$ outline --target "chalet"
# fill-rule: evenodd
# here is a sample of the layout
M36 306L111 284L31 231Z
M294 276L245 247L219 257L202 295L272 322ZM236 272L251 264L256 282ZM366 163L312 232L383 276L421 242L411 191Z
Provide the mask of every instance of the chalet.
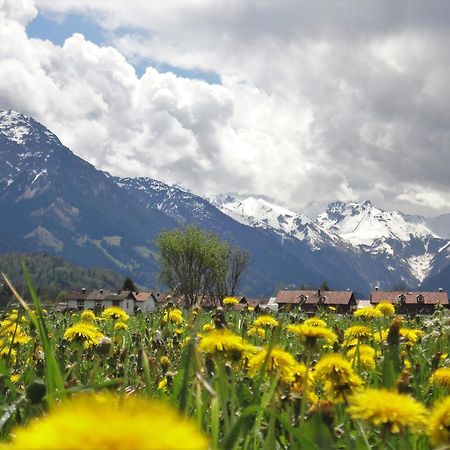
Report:
M434 311L437 305L441 305L449 309L449 302L447 293L441 290L433 292L409 291L381 291L377 289L371 293L370 299L371 305L376 305L381 302L388 302L397 306L397 311L402 314L432 314Z
M332 291L312 290L289 290L285 289L278 292L276 300L279 310L284 310L297 308L311 314L315 313L319 308L329 308L337 313L348 313L356 308L356 300L353 292L349 291Z
M83 288L80 290L69 292L67 296L67 309L81 311L91 309L97 314L101 313L104 309L111 306L115 306L119 307L129 314L134 314L138 308L142 311L151 311L155 309L155 300L152 293L148 292L139 292L108 290L101 289L89 290Z

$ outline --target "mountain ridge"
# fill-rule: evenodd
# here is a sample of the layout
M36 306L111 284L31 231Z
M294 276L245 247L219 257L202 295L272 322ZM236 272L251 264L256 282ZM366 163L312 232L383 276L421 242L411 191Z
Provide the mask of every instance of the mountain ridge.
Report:
M423 217L378 209L369 202L331 202L326 211L313 220L301 213L296 213L254 196L238 199L230 195L203 198L179 187L148 178L118 177L98 170L65 147L54 134L36 121L13 111L0 111L0 206L6 218L0 225L0 251L48 251L82 265L101 265L116 270L123 276L130 276L143 285L158 287L158 260L154 239L160 231L193 224L213 232L250 251L254 257L242 291L248 295L270 295L280 287L305 284L320 285L324 280L337 289L351 288L366 295L373 286L389 286L403 282L413 286L441 272L448 264L446 256L448 239L440 238ZM445 216L438 225L445 229Z

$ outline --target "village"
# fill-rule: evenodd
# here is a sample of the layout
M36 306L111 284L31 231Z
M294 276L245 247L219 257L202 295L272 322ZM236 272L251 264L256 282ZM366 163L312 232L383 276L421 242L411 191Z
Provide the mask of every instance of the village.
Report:
M236 309L252 308L256 310L285 311L300 310L312 316L322 309L339 314L349 314L358 309L377 305L382 302L388 302L396 306L399 314L420 315L428 315L433 313L438 306L445 308L450 308L447 292L440 289L434 292L408 291L383 291L376 288L371 292L369 300L357 300L354 293L350 290L340 291L335 291L319 289L315 290L297 290L285 288L279 291L274 297L266 298L248 298L244 296L237 296L238 302L235 306ZM184 297L155 291L141 292L137 291L97 289L93 290L82 288L68 293L65 302L57 303L56 308L60 311L77 311L92 310L97 315L110 306L121 307L129 316L139 312L150 312L161 309L170 304L180 308L186 307ZM198 296L198 305L207 311L218 307L210 299L204 296Z

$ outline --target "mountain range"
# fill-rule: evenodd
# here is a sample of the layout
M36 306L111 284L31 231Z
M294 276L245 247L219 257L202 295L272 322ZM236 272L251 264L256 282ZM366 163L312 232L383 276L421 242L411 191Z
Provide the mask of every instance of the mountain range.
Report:
M411 287L423 286L429 289L443 288L450 291L450 214L429 218L378 209L369 202L332 202L325 211L314 219L270 203L262 198L225 194L205 199L181 188L148 178L129 178L117 177L101 171L77 156L60 142L56 135L34 119L13 111L0 111L0 252L19 252L42 251L65 258L84 267L104 267L112 269L124 276L130 276L140 285L159 289L157 250L153 242L160 231L192 224L213 232L250 252L252 262L241 284L241 293L252 296L269 296L282 286L319 286L325 279L333 289L353 289L365 297L374 286L386 289L399 284Z

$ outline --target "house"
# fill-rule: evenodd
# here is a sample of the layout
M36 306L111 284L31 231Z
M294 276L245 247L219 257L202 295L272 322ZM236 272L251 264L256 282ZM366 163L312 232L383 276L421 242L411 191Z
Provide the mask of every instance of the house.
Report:
M102 289L90 290L83 288L80 290L69 292L67 296L67 309L81 311L90 309L99 314L108 307L113 306L121 307L127 314L134 314L138 307L142 311L150 311L154 310L156 301L151 292L135 292L118 290L106 290Z
M389 302L397 306L397 311L402 314L432 314L434 311L437 305L441 305L449 309L449 302L447 293L442 290L432 292L410 291L382 291L375 289L376 290L371 292L370 301L372 305L376 305L381 302Z
M150 312L156 310L156 305L157 299L160 294L151 292L132 292L135 302L135 312L139 308L140 311L145 312Z
M315 313L319 308L328 308L337 313L347 313L356 308L356 300L353 291L322 291L321 289L315 290L291 290L285 289L278 292L276 298L276 302L279 310L285 310L297 308L311 314Z

